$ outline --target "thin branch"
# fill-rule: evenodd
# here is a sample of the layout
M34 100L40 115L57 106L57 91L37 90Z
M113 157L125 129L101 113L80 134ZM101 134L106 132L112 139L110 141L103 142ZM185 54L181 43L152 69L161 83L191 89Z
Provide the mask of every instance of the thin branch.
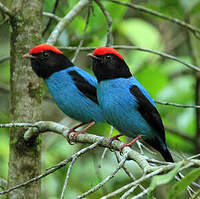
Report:
M0 23L0 26L2 26L7 22L9 21L9 17L6 16Z
M93 193L99 189L107 182L116 175L116 174L122 167L127 159L128 155L128 154L127 152L124 156L124 157L121 161L116 169L108 176L100 183L95 186L86 192L77 197L77 199L81 199L86 197L84 196L87 196L92 193Z
M198 39L200 38L199 33L200 35L200 29L199 29L195 27L190 24L186 23L185 22L175 18L167 16L163 14L153 10L146 8L142 6L136 5L132 3L123 2L115 0L106 0L108 1L119 4L130 7L130 8L134 9L150 14L161 18L172 22L177 24L191 31Z
M59 17L54 14L47 12L43 12L43 16L49 17L58 21L61 21L62 18Z
M129 172L125 165L123 165L122 168L124 171L133 181L137 179L131 174L133 173ZM118 165L120 163L120 159L118 153L115 151L114 151L116 159L117 159Z
M64 199L65 190L66 190L68 182L72 167L78 157L77 155L76 157L72 158L72 160L68 168L66 177L64 185L62 190L60 199Z
M161 168L159 169L158 169L146 175L144 175L140 178L136 180L135 181L128 184L122 187L111 193L107 194L107 195L100 198L101 199L107 199L117 195L118 194L126 190L131 188L136 185L139 184L144 181L162 172L163 172Z
M101 157L98 167L101 168L104 157L105 159L105 155L107 151L108 150L110 149L106 148L105 148L101 156ZM113 126L110 126L110 130L108 138L109 136L109 139L112 135L113 131Z
M68 128L60 124L54 122L46 121L40 121L33 124L27 123L19 123L1 124L0 127L33 127L35 128L30 128L29 130L25 132L24 137L25 140L27 140L34 136L37 136L39 133L36 134L36 130L40 132L40 133L44 132L48 132L50 131L54 133L56 133L65 137L68 130ZM168 163L168 165L155 167L150 166L145 157L133 150L129 147L125 147L124 149L123 147L122 153L124 154L128 153L128 159L130 160L134 160L140 167L143 171L145 173L147 173L155 170L160 168L161 167L163 168L163 171L167 171L175 167L177 163ZM107 147L109 142L109 138L104 137L91 134L81 134L76 138L73 137L75 133L71 133L69 138L71 142L85 143L92 144L98 142L100 147ZM110 148L115 150L120 151L120 145L121 147L124 143L116 140L111 143ZM192 160L194 165L200 165L200 160ZM188 160L183 162L185 163L183 164L187 164Z
M95 0L95 1L103 13L106 18L107 22L107 39L106 46L110 46L113 45L113 41L112 30L112 18L109 13L105 8L102 3L98 0Z
M128 171L127 167L124 165L123 164L122 168L127 175L133 180L131 181L135 181L136 179L132 174L132 173ZM120 160L119 156L116 151L114 152L118 163L120 162ZM140 184L137 185L141 188L140 189L144 191L146 189Z
M199 71L200 73L200 68L192 64L186 62L174 56L161 52L154 50L143 48L141 48L133 46L120 46L116 45L115 47L114 45L114 48L118 48L120 47L120 49L129 49L142 51L151 53L159 55L165 58L167 58L178 62L183 64L189 68L195 71Z
M0 2L0 11L2 11L2 12L10 17L13 17L13 14L10 9L9 9L4 5Z
M136 199L141 198L149 192L149 188L147 188L147 189L135 196L130 199Z
M62 18L57 25L50 35L47 41L47 43L52 44L54 44L60 35L61 33L67 25L69 25L74 18L82 11L84 7L88 5L89 1L90 0L80 0L68 13L68 14L64 15L66 16Z
M89 4L88 10L88 14L86 20L83 34L82 39L80 41L79 45L76 50L75 54L72 60L72 64L73 63L78 55L79 52L81 47L82 46L85 39L86 32L88 27L90 15L91 4Z
M36 122L33 126L38 128L31 128L27 131L26 132L24 136L25 140L27 140L34 136L36 136L40 133L37 133L37 131L41 132L50 131L57 133L61 135L66 136L66 132L68 131L68 128L60 124L54 122L46 121L39 121L41 122ZM94 143L100 140L99 146L103 147L107 147L109 142L109 138L106 138L99 136L88 134L82 135L81 133L75 140L73 136L75 134L71 133L69 139L74 142L87 143ZM147 172L152 169L151 168L147 161L137 152L128 147L125 147L122 151L123 153L127 153L128 151L128 158L131 159L135 160L138 164L144 171L145 172ZM120 151L120 147L123 143L119 141L113 141L110 148ZM32 129L34 130L29 130Z
M7 181L4 179L0 177L0 188L5 189L7 186Z
M46 26L42 33L42 36L44 36L51 24L52 20L52 19L51 17L48 21ZM53 11L51 13L54 15L58 6L59 0L56 0L54 6Z
M134 181L133 184L125 185L127 186L119 190L124 190L131 187L139 184L146 179L155 175L159 173L166 172L172 170L178 164L181 162L175 163L166 163L165 165L157 166L152 166L147 162L146 158L135 151L128 147L126 147L121 151L126 155L128 160L134 160L140 167L145 174L145 175L139 179ZM37 129L38 131L47 132L51 131L60 135L65 136L68 129L64 126L60 124L53 122L48 122L41 121L33 124L27 123L15 123L0 125L2 127L26 127L30 126L35 128L32 129ZM97 145L103 147L107 147L109 142L109 138L105 138L103 137L90 134L86 134L84 135L80 134L77 138L74 138L74 133L72 133L69 138L72 142L85 143L94 144L90 147L96 147ZM74 157L78 155L87 152L88 147L84 149L73 155L69 158L49 169L44 173L19 185L16 186L2 192L0 194L4 194L9 192L22 186L24 186L30 183L40 179L46 176L60 168L64 166L69 162L71 162ZM92 189L87 192L87 195L98 189L105 183L114 176L117 171L123 166L122 161L117 169L109 176L103 181ZM193 159L189 161L187 160L181 161L182 167L180 170L184 168L195 166L200 166L200 159ZM110 147L115 150L119 150L123 143L119 141L113 141ZM26 133L24 136L26 139L31 137ZM33 133L31 136L35 136ZM145 173L151 172L148 174Z
M0 124L0 128L6 128L21 127L37 127L37 125L30 123L7 123L3 124Z
M151 53L156 54L165 58L173 60L182 64L195 71L196 71L200 72L200 68L192 64L186 62L176 57L165 53L150 49L142 48L134 46L117 45L112 45L114 46L110 46L117 49L120 49L135 50ZM88 51L96 49L98 47L84 47L80 48L80 50ZM77 47L58 47L59 49L72 50L76 50Z
M126 199L137 187L137 185L132 187L119 198L121 199ZM144 189L144 191L145 191L145 190Z
M158 104L165 105L174 106L180 108L191 108L200 109L200 105L186 105L174 103L168 102L163 102L156 100L153 101Z
M65 166L67 163L72 161L72 160L75 156L79 156L84 154L90 150L94 148L98 145L98 142L95 143L87 147L82 149L73 155L69 158L63 161L62 161L59 163L48 169L47 170L47 171L42 174L27 181L21 184L20 184L8 189L1 192L0 191L0 195L2 195L10 192L21 187L28 185L28 184L36 181L42 178L47 176L52 173Z
M10 59L10 57L4 57L6 58L1 58L0 60L0 64Z

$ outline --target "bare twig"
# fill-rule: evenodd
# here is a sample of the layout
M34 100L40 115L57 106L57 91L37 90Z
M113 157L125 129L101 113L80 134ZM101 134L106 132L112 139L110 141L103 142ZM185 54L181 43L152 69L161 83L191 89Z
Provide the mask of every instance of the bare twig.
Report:
M131 174L133 173L129 172L125 165L123 165L122 168L124 171L133 181L137 179ZM115 151L114 150L115 156L116 158L118 163L120 163L120 159L118 153Z
M4 57L6 58L1 58L0 60L0 64L10 59L10 57Z
M107 182L116 175L116 174L121 168L124 164L127 159L128 155L128 154L127 152L124 156L124 157L121 161L116 169L108 176L100 183L95 186L86 192L77 197L77 199L80 199L85 197L86 196L87 196L92 193L96 191L100 188Z
M131 188L136 185L139 184L147 179L152 177L162 172L162 168L161 168L159 169L158 169L146 175L144 175L140 178L136 180L135 181L128 184L122 187L111 193L107 194L107 195L100 198L101 199L107 199L117 195L118 194L126 190Z
M5 23L9 21L9 17L6 16L0 23L0 26L4 25Z
M54 14L47 12L43 12L43 16L49 17L54 19L58 21L61 21L62 18L59 17Z
M8 123L4 124L0 124L0 128L5 128L20 127L37 127L37 125L30 123Z
M75 156L79 156L84 154L90 150L94 148L98 145L98 142L97 142L93 144L88 147L82 149L78 152L73 155L69 158L63 161L62 161L59 163L48 169L47 170L47 171L42 174L27 181L21 184L20 184L8 189L1 192L0 191L0 195L2 195L10 192L21 187L28 185L28 184L36 181L44 177L45 177L50 174L65 166L67 163L72 161L72 160Z
M67 132L68 128L60 124L54 122L46 121L41 121L33 124L27 123L19 123L1 124L0 127L29 127L34 127L32 131L30 130L26 132L24 136L25 140L27 140L34 136L38 135L40 133L36 134L36 130L42 132L47 132L51 131L65 137ZM168 163L168 165L155 167L150 166L145 157L133 150L129 147L126 147L122 150L123 154L129 153L128 154L128 159L133 160L140 166L142 170L146 173L153 171L162 167L163 171L167 171L170 170L176 166L176 163ZM109 142L109 138L106 138L99 136L91 134L81 134L76 138L73 137L75 133L71 133L69 138L71 142L85 143L94 144L92 143L99 142L99 146L103 147L107 147ZM120 151L120 146L125 143L116 140L111 143L110 148L115 150ZM194 165L200 165L200 160L196 159L192 161ZM188 161L184 161L184 164L187 164Z
M72 160L67 171L67 175L66 176L64 185L62 190L60 199L64 199L65 190L66 190L68 182L72 167L78 157L74 157L73 159L72 157Z
M52 44L54 44L61 33L67 25L69 25L70 22L82 11L84 7L88 5L89 1L90 0L81 0L74 6L75 7L71 9L66 16L62 18L57 25L50 35L47 41L47 43Z
M137 185L132 187L119 198L121 199L126 199L137 187Z
M72 62L74 62L76 58L77 57L81 47L83 44L85 37L89 22L90 14L91 4L89 4L88 10L88 14L86 20L83 34L82 39L80 41L79 45L76 50L75 54L72 60Z
M155 175L159 173L168 171L174 168L178 163L166 163L166 165L158 166L152 166L147 162L145 157L128 147L126 147L121 151L127 156L129 160L134 160L141 168L144 171L145 175L138 180L133 181L137 184L131 184L130 186L123 188L123 190L139 184L146 179ZM68 129L64 126L54 122L47 122L41 121L33 124L27 123L15 123L0 125L2 127L34 127L35 130L33 132L29 131L29 132L33 133L36 129L43 132L47 131L51 131L59 134L65 136ZM90 147L96 146L100 146L107 147L110 138L106 138L90 134L80 135L76 138L73 137L75 133L72 133L69 139L73 142L86 143L95 144ZM0 194L4 194L9 192L20 187L28 184L48 175L58 169L64 166L69 162L71 162L77 155L78 157L80 152L81 154L88 150L88 148L85 148L72 156L66 160L65 160L51 168L44 173L28 181L16 186L2 192ZM99 184L92 189L83 194L89 194L98 189L105 183L114 176L117 171L123 166L122 162L117 169L109 176ZM200 164L200 160L196 159L189 160L191 161L185 160L181 162L183 167L181 169L197 165L198 167ZM123 143L119 141L113 141L110 147L115 150L120 150L120 147ZM29 138L35 134L27 135L26 131L25 139ZM145 173L150 172L150 175Z
M134 46L117 45L112 45L114 46L110 46L117 49L120 49L135 50L151 53L156 54L165 58L167 58L173 60L182 64L195 71L196 71L200 72L200 68L199 68L196 66L192 64L186 62L176 57L165 53L150 49L142 48ZM98 47L84 47L80 48L80 50L88 51L96 49ZM57 48L68 50L76 50L77 47L59 47Z
M42 33L43 37L44 36L51 24L52 20L51 16L50 19L49 19L45 28ZM50 13L54 15L58 6L59 0L56 0L54 6L53 11Z
M2 11L2 12L10 17L13 17L13 14L11 10L9 9L4 5L0 2L0 11Z
M42 121L35 123L33 126L38 128L30 128L34 130L29 130L25 133L24 138L27 140L34 136L38 135L37 131L43 132L47 131L51 131L59 134L65 136L68 129L64 126L60 124L54 122L46 121ZM135 160L138 164L144 171L145 172L151 171L151 168L147 161L144 159L142 155L128 147L125 147L122 151L123 153L127 153L128 151L128 158L131 159ZM82 135L78 135L77 139L74 139L73 135L75 134L71 133L69 139L74 142L87 143L94 143L98 141L104 137L88 134ZM120 147L123 143L119 141L113 141L110 147L113 149L120 151ZM109 138L104 138L99 144L99 146L107 147L108 146Z
M178 107L183 108L191 108L200 109L200 105L186 105L174 103L168 102L163 102L156 100L153 101L158 104L165 105L174 106L180 108Z
M108 150L110 149L106 148L105 148L101 156L101 157L98 167L101 168L102 162L104 158L107 151ZM113 130L113 126L110 126L109 138L110 136L111 138Z
M199 39L200 37L198 34L200 34L200 30L199 29L195 27L190 24L186 23L185 22L175 18L167 16L163 14L156 11L154 11L150 9L146 8L142 6L137 5L132 3L123 2L115 0L106 0L108 1L119 4L130 7L131 8L147 13L161 18L172 22L177 24L189 30Z
M149 188L147 188L147 189L135 196L130 199L136 199L141 198L149 192Z
M107 39L106 46L111 46L113 43L112 28L112 18L109 13L105 8L101 2L102 1L96 0L95 1L103 13L106 18L107 22Z
M119 48L122 49L129 49L142 51L151 53L159 55L165 58L167 58L178 62L183 64L189 68L195 71L200 71L200 69L196 66L192 64L186 62L174 56L161 52L150 49L136 47L134 46L120 46L116 45L115 48L121 47Z

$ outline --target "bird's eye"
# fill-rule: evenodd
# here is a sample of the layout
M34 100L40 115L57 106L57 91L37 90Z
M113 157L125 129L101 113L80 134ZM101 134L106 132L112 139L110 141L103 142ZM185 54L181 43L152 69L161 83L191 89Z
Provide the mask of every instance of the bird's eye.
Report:
M110 55L106 55L107 60L108 59L111 59L111 56Z
M48 57L49 55L49 53L44 51L42 54L43 54L43 57Z

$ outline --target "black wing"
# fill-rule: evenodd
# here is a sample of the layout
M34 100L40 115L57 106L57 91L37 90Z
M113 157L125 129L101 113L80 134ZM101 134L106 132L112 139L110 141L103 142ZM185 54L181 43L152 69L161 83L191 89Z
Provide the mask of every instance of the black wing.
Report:
M98 104L97 95L96 87L92 85L77 72L75 71L72 71L68 72L71 76L76 86L84 95L97 104Z
M160 137L164 142L165 144L165 133L163 124L159 113L157 110L151 103L148 99L140 90L136 85L133 85L130 89L131 94L137 99L138 106L138 110L143 117L150 126L157 132Z

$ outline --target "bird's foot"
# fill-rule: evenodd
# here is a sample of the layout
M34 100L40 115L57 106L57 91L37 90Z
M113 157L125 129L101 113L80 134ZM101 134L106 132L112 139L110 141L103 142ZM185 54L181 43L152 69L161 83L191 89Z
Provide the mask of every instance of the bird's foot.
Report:
M72 132L76 132L76 129L86 124L87 123L81 123L77 125L70 129L69 130L67 133L66 138L69 144L73 145L70 140L69 137Z
M135 142L141 138L141 136L139 136L137 137L130 142L128 143L126 143L120 146L120 154L122 154L122 151L124 147L131 147Z
M88 126L87 126L83 129L82 130L77 132L73 135L73 139L76 140L78 135L81 134L85 134L87 130L95 124L95 121L91 121L93 122L90 122Z
M123 136L123 134L119 134L117 135L116 135L110 138L108 143L107 146L110 150L111 152L112 150L110 147L113 141L116 140L120 140L118 138L121 136Z
M71 145L73 145L70 140L69 137L72 132L76 132L74 128L70 129L67 133L66 138L67 142Z
M77 132L73 135L73 139L76 140L78 135L81 134L85 134L87 132L83 130L85 129L82 130Z

